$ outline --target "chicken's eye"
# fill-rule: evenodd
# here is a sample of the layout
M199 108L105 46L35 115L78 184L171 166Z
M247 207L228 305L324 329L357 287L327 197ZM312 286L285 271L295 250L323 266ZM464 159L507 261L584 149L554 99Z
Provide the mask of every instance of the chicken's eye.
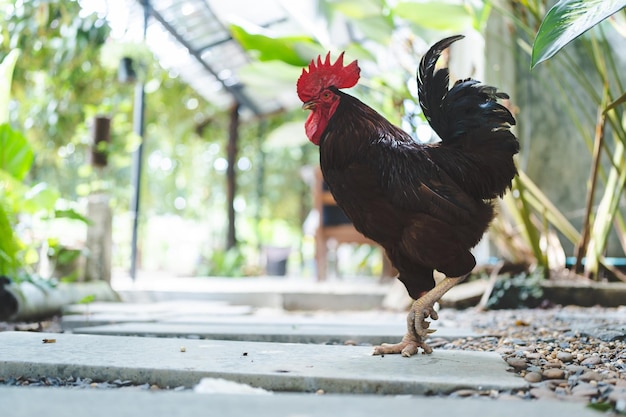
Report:
M331 97L332 93L328 91L326 91L322 93L322 98L325 100L329 99Z

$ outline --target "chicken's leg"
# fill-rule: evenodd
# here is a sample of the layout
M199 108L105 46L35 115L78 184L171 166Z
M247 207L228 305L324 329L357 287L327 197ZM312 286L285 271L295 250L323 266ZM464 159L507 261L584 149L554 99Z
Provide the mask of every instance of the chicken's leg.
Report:
M430 322L425 320L430 317L433 320L437 320L438 316L434 308L434 304L451 288L465 279L469 275L465 275L461 277L446 277L431 290L415 301L414 301L407 317L407 333L403 338L401 342L396 344L383 344L374 348L373 355L394 354L402 353L402 356L409 357L417 353L420 346L426 354L432 353L432 349L426 342L428 335L436 330L429 329Z

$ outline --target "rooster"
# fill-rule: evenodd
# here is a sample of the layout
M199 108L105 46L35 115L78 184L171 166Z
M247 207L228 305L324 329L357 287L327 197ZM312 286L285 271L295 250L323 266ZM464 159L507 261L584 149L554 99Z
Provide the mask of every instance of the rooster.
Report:
M343 52L332 65L329 56L313 60L297 81L297 92L305 110L311 110L304 127L308 139L320 148L320 164L324 179L335 199L359 232L380 244L398 272L398 277L414 300L407 318L407 332L400 343L375 346L374 355L398 353L408 357L422 349L425 354L433 351L425 341L434 330L429 329L430 321L438 319L434 305L448 290L466 278L477 262L470 250L479 242L494 216L494 200L506 191L517 172L513 158L519 149L519 143L509 128L516 123L514 117L497 99L508 99L506 94L472 79L459 80L450 89L448 68L436 69L436 64L444 49L464 36L459 35L444 39L434 44L420 61L417 77L419 103L428 122L442 140L436 144L421 144L358 99L340 90L355 86L361 74L357 61L343 66ZM435 286L433 270L443 273L446 277Z

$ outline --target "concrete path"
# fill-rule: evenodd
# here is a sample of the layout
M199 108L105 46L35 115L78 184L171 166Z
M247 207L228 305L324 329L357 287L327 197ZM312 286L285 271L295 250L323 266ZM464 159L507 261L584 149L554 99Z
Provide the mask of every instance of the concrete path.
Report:
M203 377L222 378L274 391L314 392L321 389L329 393L421 394L448 393L462 388L477 389L519 389L527 386L523 379L506 371L507 366L497 353L436 350L433 354L404 358L398 355L372 356L370 347L197 340L168 339L14 332L0 333L0 378L21 376L32 377L50 375L60 377L78 376L95 380L113 380L118 379L154 383L160 386L194 386ZM56 343L42 343L42 339L55 339Z
M404 313L382 313L376 309L385 293L379 285L343 283L304 285L281 280L263 279L251 281L252 289L234 280L216 282L191 279L176 282L177 290L174 295L165 283L131 283L123 290L126 299L143 302L81 305L69 307L63 319L63 328L74 333L53 334L18 332L0 332L0 379L49 376L63 378L71 376L101 381L127 380L173 387L195 387L202 378L221 378L273 391L262 396L224 391L210 394L186 391L144 391L134 387L105 390L0 386L1 415L11 417L51 417L84 414L94 417L167 416L184 415L324 417L329 416L356 417L427 414L472 417L512 417L569 415L584 417L599 416L583 404L546 401L518 401L483 399L437 398L436 394L445 394L464 389L476 392L488 390L507 391L527 388L527 382L507 370L508 366L497 353L437 350L431 355L419 355L408 359L395 355L371 356L371 347L343 345L348 341L376 344L383 341L397 341L404 333ZM470 329L454 329L455 324L442 319L433 324L438 330L434 337L455 338L476 336ZM42 339L54 339L54 343L42 343ZM131 335L156 336L162 337L128 337ZM321 389L326 395L315 395ZM284 310L300 310L297 314Z
M134 282L116 279L113 286L125 302L139 302L170 301L176 299L225 301L234 305L246 305L254 307L268 307L289 310L372 310L380 307L388 288L370 277L357 279L331 281L320 283L311 278L294 278L260 277L236 279L232 278L168 278L162 279L151 277L147 279L139 279Z
M88 304L75 304L64 307L63 314L68 316L75 315L118 314L136 315L139 314L153 314L159 316L167 316L187 314L188 315L235 315L250 314L253 307L241 305L237 306L231 305L224 301L176 300L178 301L169 301L136 303L114 302L96 302Z
M175 301L148 303L95 303L88 305L74 305L66 307L62 321L62 329L77 334L147 336L290 343L308 343L331 344L358 343L378 344L400 340L405 333L406 313L380 312L328 312L286 313L282 310L270 309L253 309L249 306L233 306L217 301L179 300ZM460 329L442 320L432 326L438 330L432 337L450 339L478 336L472 329Z
M147 392L132 390L109 390L105 391L40 388L0 388L0 397L2 401L3 415L10 417L46 417L87 415L91 417L133 417L142 416L159 417L212 415L223 417L294 417L298 416L317 417L339 416L344 417L367 417L431 415L474 417L546 417L561 416L596 417L602 414L585 408L583 404L545 401L539 402L517 401L513 403L493 400L379 396L283 394L265 395L201 394L190 392Z
M214 317L212 318L250 315L253 311L252 307L243 305L229 305L225 302L217 301L177 300L179 301L172 301L137 303L99 303L70 305L63 308L62 326L64 330L71 330L77 327L92 326L115 323L130 322L151 322L176 319L183 317Z
M276 323L270 320L263 322L249 323L216 323L196 324L174 323L125 323L77 328L71 330L75 334L110 335L123 336L147 336L246 341L263 342L337 344L360 344L365 343L374 345L383 343L400 341L406 330L406 324L402 323L390 324L325 324L306 323L300 324ZM471 329L439 328L434 335L437 337L451 339L477 336Z

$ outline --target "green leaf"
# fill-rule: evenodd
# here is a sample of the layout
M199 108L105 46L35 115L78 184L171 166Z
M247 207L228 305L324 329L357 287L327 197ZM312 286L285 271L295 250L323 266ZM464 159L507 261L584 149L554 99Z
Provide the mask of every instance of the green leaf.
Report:
M15 240L11 223L7 210L5 209L2 201L0 201L0 275L11 275L15 273L16 269L19 265L17 255L19 248Z
M94 302L96 298L96 296L92 294L91 294L84 297L80 300L79 299L78 304L90 304Z
M387 16L375 15L352 21L355 25L365 36L382 44L388 44L391 38L394 27L393 20Z
M36 184L25 192L22 201L20 201L20 207L22 211L34 214L42 211L51 212L53 209L60 196L58 190L50 186L46 183L42 182Z
M276 97L277 92L294 91L294 81L301 73L302 69L287 64L279 61L272 61L270 62L253 62L239 69L239 76L251 92L257 96L269 99Z
M19 132L14 130L6 123L0 125L0 169L3 169L16 179L21 180L25 177L31 166L33 161L33 152L29 144L23 135Z
M20 53L20 50L14 49L5 57L0 65L0 123L6 123L8 120L8 107L10 99L10 92L12 81L12 77L14 68Z
M405 19L421 27L429 29L448 31L458 31L472 26L473 18L469 10L464 5L439 2L429 2L419 3L407 1L400 1L393 9L393 14L397 17Z
M315 49L320 45L311 38L306 36L272 37L259 33L252 33L240 26L231 23L230 28L233 37L241 44L244 49L256 51L259 53L258 58L261 61L270 61L275 60L282 61L295 66L302 67L307 65L310 61L310 57L301 55L299 51Z
M72 209L66 209L60 210L56 209L54 213L54 218L63 218L80 221L86 224L92 224L93 222L78 212Z
M380 16L383 6L382 2L379 0L336 0L329 4L333 9L352 19L358 20L374 16Z
M552 57L569 43L586 32L591 28L626 6L626 0L561 0L549 10L541 24L533 44L531 64L531 68Z
M608 401L604 401L596 403L591 403L587 404L587 408L588 408L604 413L613 410L613 405Z

